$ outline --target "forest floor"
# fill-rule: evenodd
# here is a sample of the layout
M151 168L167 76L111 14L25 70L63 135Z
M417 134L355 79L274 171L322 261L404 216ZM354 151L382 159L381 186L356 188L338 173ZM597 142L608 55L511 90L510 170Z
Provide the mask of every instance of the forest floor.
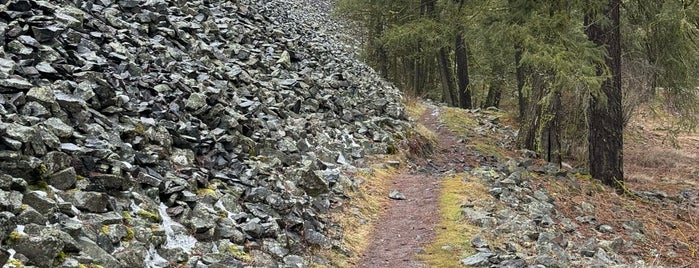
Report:
M477 244L482 236L489 248L508 247L498 233L466 217L464 207L492 207L487 213L506 207L502 200L496 200L490 195L498 186L469 174L482 167L501 167L515 159L522 159L522 152L511 149L514 132L508 117L498 112L482 111L475 112L414 102L408 105L411 117L416 118L415 138L408 138L402 148L402 155L374 159L375 165L359 175L366 180L360 192L342 213L335 216L347 233L345 241L350 251L357 254L331 265L345 267L462 267L461 261L480 250ZM581 255L562 262L585 263L579 249L572 246L596 241L623 241L622 245L610 252L617 263L667 267L699 267L699 139L695 134L678 132L675 138L669 138L669 129L663 127L672 117L655 115L652 109L644 109L630 122L625 134L625 149L626 195L621 195L576 170L567 170L567 178L544 174L529 177L527 184L531 191L544 190L555 208L555 219L579 219L585 214L595 222L591 225L578 222L572 230L566 230L563 246L566 250ZM535 242L518 241L516 256L531 265L540 261L537 251L540 245ZM532 160L530 170L545 169L547 164L539 160ZM492 125L504 131L482 132ZM599 228L603 224L611 227L611 232L601 232ZM564 229L559 221L552 229ZM403 195L396 198L396 191Z

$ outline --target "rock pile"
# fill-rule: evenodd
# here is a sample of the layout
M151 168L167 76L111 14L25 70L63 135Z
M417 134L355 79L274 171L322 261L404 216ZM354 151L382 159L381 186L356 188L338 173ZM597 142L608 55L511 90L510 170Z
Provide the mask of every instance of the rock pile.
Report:
M585 243L576 243L570 242L586 236L579 233L579 228L592 229L601 237L616 234L614 228L595 219L594 205L583 202L576 207L581 215L573 219L568 218L558 211L550 194L546 190L536 189L530 184L532 176L549 176L553 178L564 179L573 174L550 164L542 167L533 164L532 159L521 157L499 164L480 167L470 172L490 186L489 193L499 201L483 204L466 204L462 210L463 215L471 222L482 228L489 237L496 237L497 245L488 245L481 236L474 238L472 244L477 253L461 260L464 265L485 267L626 267L630 264L644 266L643 260L630 260L618 255L628 242L620 236L607 240L589 237ZM643 242L643 226L635 221L624 222L625 230Z
M301 1L253 0L79 0L75 1L11 0L0 3L0 241L0 263L21 263L43 267L76 267L93 264L109 267L239 267L251 262L264 267L304 267L313 259L305 256L307 247L340 248L338 241L327 235L332 226L322 216L355 182L340 170L368 154L386 152L395 135L407 126L398 91L381 80L370 68L353 59L353 53L327 30L338 27Z

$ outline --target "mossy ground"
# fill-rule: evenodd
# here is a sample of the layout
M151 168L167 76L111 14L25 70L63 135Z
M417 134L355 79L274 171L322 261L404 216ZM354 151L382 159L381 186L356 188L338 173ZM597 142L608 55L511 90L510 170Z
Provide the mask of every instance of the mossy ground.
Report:
M463 267L459 260L474 252L469 241L480 232L480 228L470 223L463 218L461 209L463 204L476 200L488 200L492 199L484 185L475 177L465 174L456 174L445 177L441 184L440 207L441 220L437 227L437 236L429 246L425 248L425 254L419 255L420 259L429 265L429 267Z

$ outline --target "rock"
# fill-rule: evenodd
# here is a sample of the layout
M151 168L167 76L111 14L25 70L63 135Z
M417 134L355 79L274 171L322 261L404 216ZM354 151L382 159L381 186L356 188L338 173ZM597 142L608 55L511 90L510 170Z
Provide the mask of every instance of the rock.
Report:
M52 213L58 209L58 207L55 201L47 197L46 193L42 191L32 191L23 195L22 203L26 204L35 209L39 212L43 214L48 214Z
M401 192L397 190L392 190L388 195L390 199L397 200L404 200L406 199L405 195Z
M59 171L49 175L48 180L48 184L60 190L66 190L70 188L74 185L77 180L77 175L74 168L70 167Z
M82 237L77 239L81 254L88 256L92 258L94 264L100 265L104 267L125 267L120 262L111 255L105 251L94 242L84 237Z
M32 87L26 94L27 100L32 101L36 101L48 107L51 107L51 105L56 103L56 98L53 92L53 90L48 87Z
M190 109L193 110L198 110L207 105L206 101L206 97L204 94L198 93L192 93L187 100L185 107Z
M300 268L307 267L308 265L306 261L305 261L303 257L296 255L288 255L283 258L284 265L282 266L285 268Z
M0 79L5 79L9 77L14 74L14 73L17 68L17 64L12 60L1 58L0 59Z
M585 214L590 215L594 215L595 213L595 209L593 205L584 201L580 203L580 207Z
M15 93L28 90L34 86L34 85L27 80L22 78L6 78L4 79L0 79L0 93L5 94L11 93Z
M0 249L0 263L7 263L11 255L11 253L5 249Z
M5 240L12 230L15 229L18 220L13 213L12 213L8 211L0 211L0 240L5 241Z
M6 129L4 134L8 137L18 141L24 144L28 143L30 140L34 138L36 132L34 128L21 125L20 124L12 123L5 126Z
M86 211L93 212L107 212L107 208L109 204L108 196L102 193L94 192L89 192L79 191L72 194L71 198L74 200L73 204L79 209Z
M308 229L305 233L305 238L308 243L318 246L324 249L328 249L332 247L332 244L330 240L324 235L323 234L313 230Z
M16 191L6 191L2 190L4 191L0 191L0 210L4 211L8 211L14 213L19 213L22 208L23 196L20 192Z
M321 194L328 193L329 191L329 187L328 183L319 173L319 172L308 170L307 171L303 171L301 179L301 187L310 195L315 197Z
M611 226L602 224L597 227L597 230L603 233L610 233L614 231L614 228Z
M18 253L26 256L29 260L29 264L41 267L52 267L54 260L63 249L64 244L59 238L48 235L41 235L39 236L27 236L16 239L13 249Z
M475 248L489 248L489 247L488 243L484 241L481 237L477 236L478 237L474 237L471 241L471 245Z
M57 118L49 118L43 122L43 126L44 124L52 133L60 138L68 138L72 136L74 129L68 125L66 124L61 120Z
M490 266L492 263L488 259L494 255L493 253L485 252L479 252L475 254L463 259L460 260L461 264L466 266L483 267Z

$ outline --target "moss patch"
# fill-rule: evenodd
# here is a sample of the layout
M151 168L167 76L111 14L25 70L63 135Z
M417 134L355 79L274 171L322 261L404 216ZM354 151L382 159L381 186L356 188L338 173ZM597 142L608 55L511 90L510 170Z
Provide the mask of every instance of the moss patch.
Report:
M470 241L480 230L480 228L463 219L461 209L462 205L471 200L488 200L492 199L488 193L486 187L475 177L463 174L457 174L446 177L441 184L440 203L439 211L440 209L441 218L437 228L437 235L430 245L425 248L425 254L420 255L421 260L427 263L429 267L463 267L460 262L460 259L473 252Z
M456 108L449 107L441 109L440 116L444 121L447 126L451 131L460 136L469 137L473 136L473 129L478 126L478 121L469 114L464 110Z
M229 253L235 258L241 261L249 263L252 259L244 250L241 246L231 245L228 250Z
M6 264L10 265L9 267L21 268L24 267L24 264L19 260L12 258L10 258L7 262Z
M160 216L156 213L151 212L144 210L141 209L136 212L136 214L144 218L147 218L151 220L152 221L159 222L160 220Z

